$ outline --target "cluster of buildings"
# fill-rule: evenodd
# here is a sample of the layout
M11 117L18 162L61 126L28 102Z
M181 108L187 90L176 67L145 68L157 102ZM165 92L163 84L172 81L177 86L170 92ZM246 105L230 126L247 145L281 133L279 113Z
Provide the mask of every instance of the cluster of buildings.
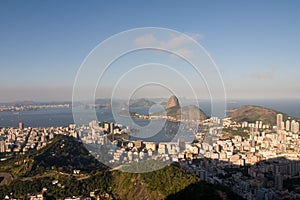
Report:
M107 156L112 164L118 165L150 159L174 162L178 162L180 166L198 175L202 179L213 184L220 184L232 188L234 192L246 199L262 199L264 200L278 198L300 198L300 187L299 194L295 191L288 191L285 185L286 179L297 178L300 174L300 158L299 123L294 120L286 120L284 124L282 114L277 114L277 126L271 126L260 121L253 123L244 122L240 123L233 121L229 118L223 119L213 117L202 122L203 127L200 132L195 133L195 140L192 142L186 142L180 139L176 142L150 142L138 140L134 141L122 139L115 140L107 139L107 133L114 134L128 133L129 128L118 125L106 123L95 123L80 129L79 132L84 143L103 145L113 144L115 146L109 149ZM241 131L247 134L247 138L237 134L223 133L222 128L226 128L233 131Z
M38 105L32 104L34 105L0 105L0 112L5 111L18 111L33 110L49 108L69 108L70 106L70 104L44 104Z
M122 125L113 123L101 122L92 121L88 126L84 125L77 128L81 140L86 146L89 150L89 144L92 148L96 145L98 147L105 146L109 147L105 155L108 160L109 165L114 166L127 163L134 162L138 162L142 160L146 160L150 159L174 162L178 162L179 158L184 158L184 151L186 148L186 152L194 153L199 152L198 148L190 142L185 142L180 140L179 138L177 142L158 142L150 141L134 140L124 139L124 137L119 137L123 134L132 134L133 130L129 127L126 127ZM101 155L94 154L96 157Z
M187 142L180 138L175 142L162 142L135 140L131 140L128 136L133 130L120 124L113 123L92 121L88 125L76 126L72 124L67 127L33 128L24 128L21 122L18 128L0 128L0 152L4 153L15 152L23 153L31 149L39 149L47 145L47 142L53 138L55 134L63 134L79 138L89 149L89 145L108 146L106 154L107 161L114 166L119 166L128 163L151 159L174 162L178 162L180 166L198 175L201 179L213 184L220 184L230 187L236 193L246 199L252 200L256 199L267 200L277 198L300 198L300 187L294 191L288 191L284 181L295 178L300 178L300 155L299 122L288 119L284 122L282 114L277 114L276 126L271 126L260 121L253 123L246 122L238 123L229 118L221 119L213 117L202 122L201 127L195 133L195 140L192 142ZM246 137L233 133L239 131L246 133ZM228 135L228 130L232 130L232 134ZM221 129L226 128L226 133ZM96 151L93 155L98 156Z
M128 127L124 127L123 125L114 123L112 121L111 123L105 122L100 122L100 123L94 120L89 123L89 125L84 125L77 127L77 131L79 136L81 140L84 144L95 144L102 145L109 144L112 142L110 141L115 141L115 136L117 135L121 135L128 132L131 129Z
M75 129L75 125L73 123L67 127L60 127L38 128L34 128L28 127L24 128L23 122L19 122L19 128L7 127L0 128L0 153L5 153L9 154L13 152L16 153L25 153L30 150L35 149L39 149L47 145L48 141L49 141L53 138L55 134L60 134L69 135L77 138L77 133ZM6 157L3 157L2 160L6 160Z
M219 138L213 145L202 143L202 147L208 146L200 151L204 150L202 159L198 159L198 155L196 155L190 160L181 160L181 166L199 175L201 179L213 184L220 184L230 187L236 193L246 199L252 200L257 199L263 200L276 199L300 199L300 187L293 191L289 191L286 184L289 179L295 179L300 177L300 159L299 122L287 120L284 124L282 114L278 114L276 126L265 125L260 122L252 123L239 123L232 121L228 118L223 121L223 127L230 128L234 131L242 131L247 133L247 137L243 137L239 135L233 135L229 136L222 133L219 134Z
M299 131L299 122L298 122L294 120L291 120L287 119L284 123L283 119L283 115L281 114L277 114L277 130L284 130L289 131L293 133L298 133Z

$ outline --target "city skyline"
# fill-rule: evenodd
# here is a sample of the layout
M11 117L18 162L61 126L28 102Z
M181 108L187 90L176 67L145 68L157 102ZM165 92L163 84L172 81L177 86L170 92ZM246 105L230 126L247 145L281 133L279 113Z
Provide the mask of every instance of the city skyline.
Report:
M3 1L0 8L1 24L2 29L0 37L0 65L2 72L0 76L0 89L1 95L0 102L11 102L20 100L51 101L71 100L73 84L78 70L83 61L93 48L106 39L115 34L130 29L142 27L162 27L176 30L191 36L205 48L218 67L223 79L228 99L277 99L286 98L299 99L300 95L296 93L300 87L298 83L300 42L299 34L300 26L298 22L300 2L294 1L285 2L277 1L263 1L241 2L237 1L217 2L192 1L186 2L142 2L134 1L129 4L125 2L92 1L87 4L79 1L67 1L61 2L47 1L43 2L35 1L18 2L14 1ZM115 83L107 82L108 87ZM133 63L128 61L128 66Z

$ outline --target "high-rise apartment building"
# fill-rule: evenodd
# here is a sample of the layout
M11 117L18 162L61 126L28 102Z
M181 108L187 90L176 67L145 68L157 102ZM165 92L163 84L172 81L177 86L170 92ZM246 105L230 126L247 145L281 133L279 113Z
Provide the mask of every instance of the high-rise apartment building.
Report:
M277 130L281 130L284 128L282 127L283 115L282 114L277 114Z
M290 125L291 127L290 122L289 120L286 120L286 124L285 127L286 131L289 131L290 129Z
M300 132L299 131L299 122L295 122L294 119L291 124L291 132L296 133Z

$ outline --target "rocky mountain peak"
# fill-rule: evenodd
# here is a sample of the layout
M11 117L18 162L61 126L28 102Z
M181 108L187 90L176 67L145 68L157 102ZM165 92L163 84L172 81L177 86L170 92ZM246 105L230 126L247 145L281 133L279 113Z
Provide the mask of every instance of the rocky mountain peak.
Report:
M169 99L166 105L166 111L167 109L176 108L180 108L180 105L178 99L175 95L172 95Z

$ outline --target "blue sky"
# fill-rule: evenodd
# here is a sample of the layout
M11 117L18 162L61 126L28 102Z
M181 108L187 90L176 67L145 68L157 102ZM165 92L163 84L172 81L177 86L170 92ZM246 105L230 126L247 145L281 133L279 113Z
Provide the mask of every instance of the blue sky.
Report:
M244 98L300 98L299 90L300 60L300 1L294 1L153 1L31 1L11 1L1 0L0 5L0 102L6 102L20 100L34 100L38 101L53 100L71 100L73 83L78 69L84 59L95 46L112 35L129 29L141 27L161 27L173 29L182 32L200 35L198 41L208 52L220 69L225 85L227 97L231 99Z

